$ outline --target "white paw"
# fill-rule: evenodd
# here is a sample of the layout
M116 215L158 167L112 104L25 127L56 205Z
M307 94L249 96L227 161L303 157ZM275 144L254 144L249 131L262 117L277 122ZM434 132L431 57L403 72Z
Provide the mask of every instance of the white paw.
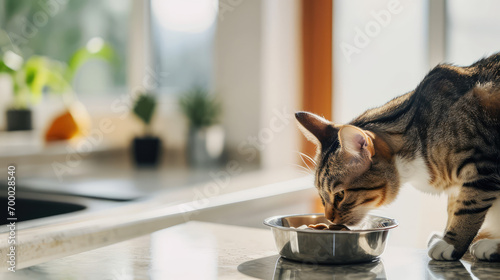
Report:
M443 235L440 233L435 231L433 232L432 232L428 239L427 246L429 249L431 245L431 243L432 243L436 240L443 239Z
M484 239L476 242L470 246L470 253L474 256L479 260L488 261L494 261L492 260L498 261L500 257L499 253L500 243L500 239Z
M429 244L428 253L429 257L430 257L435 260L456 260L456 259L453 255L455 250L454 246L447 243L447 242L440 238L434 238L430 240Z

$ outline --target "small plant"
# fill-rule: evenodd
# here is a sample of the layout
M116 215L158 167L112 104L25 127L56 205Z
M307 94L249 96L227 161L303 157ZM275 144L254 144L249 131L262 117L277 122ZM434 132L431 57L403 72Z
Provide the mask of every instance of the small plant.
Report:
M26 61L21 69L13 74L14 88L14 101L12 105L13 108L27 109L32 105L37 103L42 99L42 94L46 91L56 93L61 93L65 91L69 88L69 85L64 78L61 73L64 66L62 63L42 56L32 56Z
M161 138L151 135L151 122L157 103L155 96L152 93L142 92L138 96L133 107L133 112L144 124L144 135L140 137L135 137L132 142L133 152L133 156L135 163L139 166L155 166L159 163L162 147L162 143Z
M197 87L187 92L180 98L179 103L182 111L189 120L190 124L193 128L199 128L208 127L213 125L219 122L219 118L221 114L221 104L217 101L215 97L211 96L209 92L205 88Z
M151 120L155 110L157 103L156 99L153 94L147 93L140 93L138 97L135 102L133 109L134 114L144 123L144 129L145 135L150 134L151 130Z
M112 47L100 38L93 38L84 46L75 51L67 63L61 62L48 57L35 55L24 61L22 57L10 51L6 51L0 58L0 73L7 73L12 77L13 85L13 104L10 105L14 109L27 109L40 101L44 92L61 94L66 93L74 93L71 84L78 69L89 60L94 59L101 59L112 63L115 58L114 51Z
M66 84L59 72L61 65L60 63L41 56L31 56L26 62L18 55L8 50L3 56L0 62L0 72L5 73L11 76L13 84L13 102L9 105L14 109L28 109L32 105L38 103L44 91L47 90L53 91L62 89Z

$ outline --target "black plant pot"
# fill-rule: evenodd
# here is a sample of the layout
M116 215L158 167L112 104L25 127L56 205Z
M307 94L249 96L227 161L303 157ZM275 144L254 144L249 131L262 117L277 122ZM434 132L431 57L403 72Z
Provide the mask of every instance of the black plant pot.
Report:
M133 139L133 155L136 166L155 166L158 164L161 154L161 149L162 145L161 140L157 137L137 137Z
M32 130L32 111L28 109L10 109L6 111L7 125L7 131L13 131Z

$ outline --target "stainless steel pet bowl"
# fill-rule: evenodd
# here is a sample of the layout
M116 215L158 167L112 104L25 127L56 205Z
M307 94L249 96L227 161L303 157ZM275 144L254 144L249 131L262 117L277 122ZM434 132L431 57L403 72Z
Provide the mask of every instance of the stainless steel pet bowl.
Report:
M394 219L372 215L368 215L356 226L350 227L351 231L316 230L310 229L297 229L298 226L321 223L332 224L321 214L305 214L303 215L276 216L264 219L264 224L271 227L277 248L282 257L293 260L302 262L324 264L339 264L369 262L378 258L384 251L389 230L398 226L398 222Z

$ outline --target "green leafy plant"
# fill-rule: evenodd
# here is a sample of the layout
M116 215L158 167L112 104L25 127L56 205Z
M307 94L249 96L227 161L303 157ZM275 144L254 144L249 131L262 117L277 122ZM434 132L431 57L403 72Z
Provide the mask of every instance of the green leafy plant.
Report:
M40 100L44 91L54 92L59 93L71 88L64 78L62 74L64 67L63 63L40 56L32 56L23 64L22 68L12 73L14 98L12 107L16 109L27 109L30 105L38 103Z
M220 102L205 89L200 87L195 87L181 96L179 100L179 104L181 109L184 114L188 119L192 127L197 128L207 127L215 124L219 122L219 118L222 111Z
M32 56L18 68L10 67L8 61L17 56L22 60L17 54L6 52L0 60L0 73L6 73L12 76L13 83L14 100L11 106L15 109L26 109L39 102L44 92L56 93L59 94L63 93L72 94L73 90L71 84L76 73L81 66L90 59L102 59L112 63L115 57L112 47L99 38L92 38L86 46L79 49L72 55L67 64L44 56Z
M155 96L149 93L140 93L134 104L133 108L133 112L144 124L145 130L145 134L149 134L151 129L150 130L151 124L151 120L155 110L157 103Z
M6 64L3 57L0 57L0 73L4 73L11 74L15 71L10 67L6 65L8 64Z
M107 43L99 37L95 37L88 41L87 45L75 51L68 62L67 67L65 71L65 77L67 81L72 81L76 73L81 66L88 61L92 59L99 59L110 62L116 62L116 57L115 52L111 45Z

